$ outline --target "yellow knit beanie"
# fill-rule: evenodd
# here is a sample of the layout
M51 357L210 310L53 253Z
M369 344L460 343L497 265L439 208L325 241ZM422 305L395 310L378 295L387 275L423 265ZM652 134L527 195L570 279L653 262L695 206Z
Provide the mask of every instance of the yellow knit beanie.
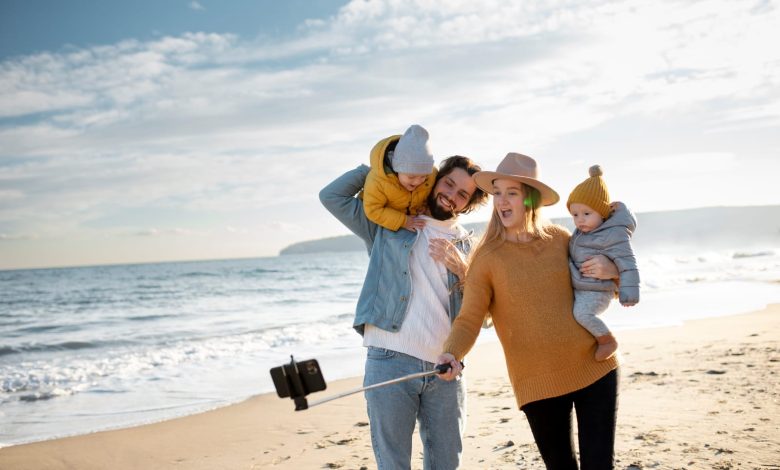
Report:
M578 185L571 193L567 201L567 209L571 204L576 203L584 204L590 207L600 214L604 219L608 218L611 211L610 202L610 198L606 184L602 178L603 173L600 165L594 165L589 168L589 173L590 177Z

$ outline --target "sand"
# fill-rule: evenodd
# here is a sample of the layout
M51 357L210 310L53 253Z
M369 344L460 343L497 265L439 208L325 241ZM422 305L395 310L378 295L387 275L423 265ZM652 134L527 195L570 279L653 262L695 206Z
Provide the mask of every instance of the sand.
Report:
M618 336L625 361L621 375L621 390L616 449L619 469L780 469L780 303L757 313L692 321L682 326L620 332ZM196 415L133 428L98 433L0 449L0 469L268 469L375 469L363 396L358 394L295 413L291 401L271 395L257 396L239 404ZM468 416L463 469L543 468L525 418L517 408L507 380L502 352L498 343L481 344L468 358ZM328 390L309 397L313 400L361 386L358 378L329 383ZM417 437L413 468L422 468Z

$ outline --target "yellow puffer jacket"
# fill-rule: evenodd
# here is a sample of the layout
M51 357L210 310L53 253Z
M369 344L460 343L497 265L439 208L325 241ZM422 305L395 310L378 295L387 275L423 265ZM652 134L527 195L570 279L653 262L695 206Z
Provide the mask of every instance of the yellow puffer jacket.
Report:
M389 169L385 170L384 159L388 147L393 141L397 143L401 136L395 135L379 141L371 151L370 158L371 169L367 177L363 193L364 209L367 217L372 221L390 230L396 231L401 228L406 220L407 215L418 215L423 211L427 197L433 187L437 171L434 167L424 183L411 192L401 186L397 175Z

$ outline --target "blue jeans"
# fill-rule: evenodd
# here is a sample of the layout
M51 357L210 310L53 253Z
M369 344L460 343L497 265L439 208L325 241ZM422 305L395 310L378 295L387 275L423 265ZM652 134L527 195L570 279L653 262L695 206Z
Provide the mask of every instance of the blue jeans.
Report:
M424 456L424 470L446 470L458 468L462 451L461 437L465 424L465 382L461 379L447 382L434 376L427 376L365 391L373 449L379 470L409 470L411 465L412 438L415 427L415 422L419 422ZM368 347L363 386L371 385L415 373L432 370L435 364L421 360L405 354L380 348Z

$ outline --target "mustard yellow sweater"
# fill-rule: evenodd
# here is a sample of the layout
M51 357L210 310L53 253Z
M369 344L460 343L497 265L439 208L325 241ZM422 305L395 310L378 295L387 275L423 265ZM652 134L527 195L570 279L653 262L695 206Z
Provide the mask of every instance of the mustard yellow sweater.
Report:
M485 314L489 311L504 351L509 378L519 407L534 401L563 395L590 385L618 366L618 359L614 357L604 362L595 362L596 339L575 321L572 312L573 298L568 261L568 244L570 233L561 226L551 225L545 230L553 237L549 241L537 240L528 244L509 242L497 242L485 247L472 262L465 282L463 305L443 349L462 360L476 342Z

